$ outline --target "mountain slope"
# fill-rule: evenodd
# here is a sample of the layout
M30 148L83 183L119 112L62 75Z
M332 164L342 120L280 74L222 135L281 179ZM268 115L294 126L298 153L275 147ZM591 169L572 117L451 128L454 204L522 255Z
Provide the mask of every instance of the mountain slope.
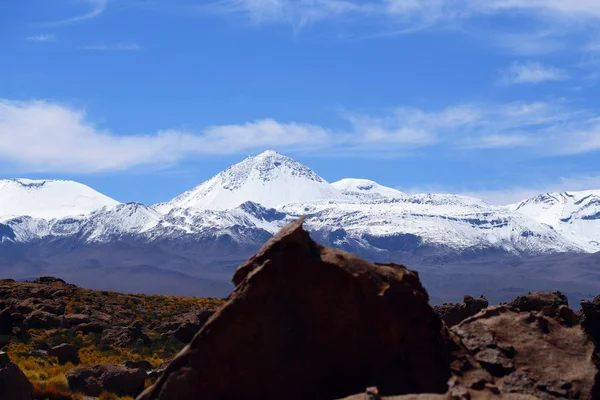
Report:
M48 219L87 214L101 208L115 206L118 202L94 190L87 186L73 181L55 180L44 180L13 179L9 180L0 180L0 218L4 219L16 216L28 216Z
M563 236L576 243L588 252L600 251L600 190L592 191L554 193L542 194L510 206L510 208L539 222L552 227Z
M566 239L549 227L532 220L505 207L491 205L473 198L454 195L415 195L380 203L332 203L324 202L285 206L280 209L292 219L305 214L308 230L333 233L331 245L342 246L354 243L351 247L359 245L380 253L389 253L386 259L392 259L402 252L414 254L462 254L466 252L497 252L516 255L533 255L562 252L585 252L578 244Z
M230 167L193 189L178 196L169 202L154 206L159 212L166 213L175 208L187 208L221 210L232 209L248 201L255 202L267 207L273 207L285 204L331 199L344 199L343 195L310 169L290 158L273 151L266 151L257 156L247 158L243 161Z

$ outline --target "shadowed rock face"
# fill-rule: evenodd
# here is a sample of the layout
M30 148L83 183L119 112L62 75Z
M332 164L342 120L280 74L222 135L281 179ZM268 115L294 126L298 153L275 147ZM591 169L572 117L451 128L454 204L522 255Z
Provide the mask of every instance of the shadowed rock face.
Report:
M582 326L586 331L594 340L599 350L600 348L600 295L595 297L593 301L582 301L581 304Z
M169 366L157 383L140 396L140 400L195 399L334 399L361 392L368 386L377 386L382 394L424 393L443 393L447 391L450 374L451 351L458 349L428 303L428 295L420 283L417 274L399 265L370 263L343 251L323 247L311 240L307 232L302 229L302 219L287 226L235 272L233 280L237 286L228 301L202 328L192 341Z

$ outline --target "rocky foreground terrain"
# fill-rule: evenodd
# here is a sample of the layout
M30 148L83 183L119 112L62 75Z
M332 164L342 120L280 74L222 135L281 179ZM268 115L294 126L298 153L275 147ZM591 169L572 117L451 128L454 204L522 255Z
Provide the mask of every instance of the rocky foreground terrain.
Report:
M590 302L584 301L577 313L568 307L568 299L560 292L531 293L499 306L490 306L486 299L466 296L463 303L432 307L417 274L398 264L373 264L344 251L320 246L309 237L300 220L287 225L236 271L232 281L236 287L227 300L132 295L84 290L49 277L30 282L0 281L0 332L4 352L0 352L0 399L14 400L96 398L104 400L137 396L137 400L259 399L600 399L600 296Z

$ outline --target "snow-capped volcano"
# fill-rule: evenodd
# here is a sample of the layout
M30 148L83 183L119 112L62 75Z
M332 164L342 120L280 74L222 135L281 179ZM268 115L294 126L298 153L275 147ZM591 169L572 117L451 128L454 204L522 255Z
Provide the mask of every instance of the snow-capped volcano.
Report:
M159 212L166 213L175 208L192 208L206 210L220 210L233 209L248 201L254 202L267 207L274 207L286 204L335 199L344 199L344 195L305 165L271 150L256 155L248 157L243 161L228 168L190 191L186 192L170 201L154 206Z
M405 198L406 194L398 190L378 184L377 182L365 179L346 178L330 184L348 197L361 201L375 201L387 199Z
M551 193L542 194L510 206L510 208L539 222L550 226L570 240L577 243L590 251L600 251L600 190L590 191Z
M0 218L4 219L16 216L27 216L46 219L61 218L86 214L107 206L114 206L120 203L100 193L85 185L73 181L61 180L44 180L10 179L8 180L0 180Z

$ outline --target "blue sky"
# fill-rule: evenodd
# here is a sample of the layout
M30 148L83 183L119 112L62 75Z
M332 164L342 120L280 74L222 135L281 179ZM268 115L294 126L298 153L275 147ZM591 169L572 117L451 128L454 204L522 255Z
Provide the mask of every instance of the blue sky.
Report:
M24 0L0 5L0 176L75 179L121 201L156 202L166 200L192 187L248 155L272 148L304 162L329 181L350 177L368 178L410 192L434 191L472 194L497 203L511 202L538 192L600 188L600 0L246 0L197 1L185 0Z

